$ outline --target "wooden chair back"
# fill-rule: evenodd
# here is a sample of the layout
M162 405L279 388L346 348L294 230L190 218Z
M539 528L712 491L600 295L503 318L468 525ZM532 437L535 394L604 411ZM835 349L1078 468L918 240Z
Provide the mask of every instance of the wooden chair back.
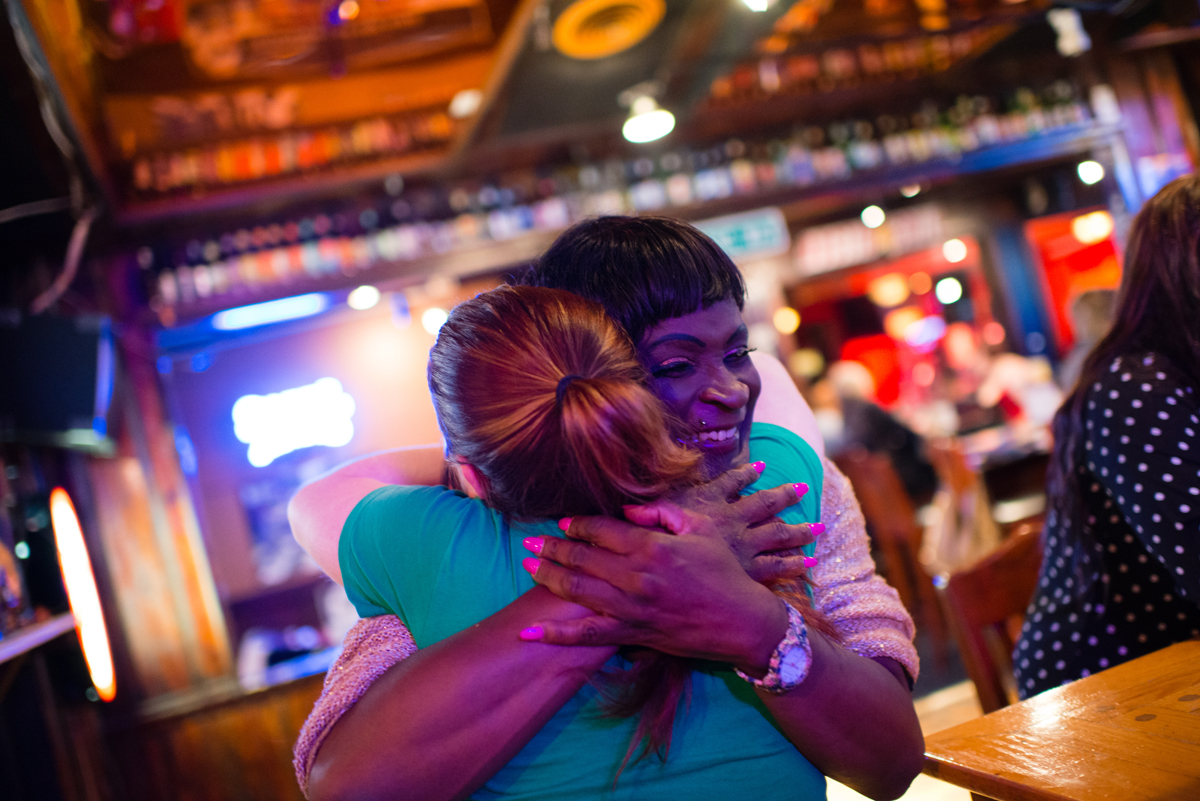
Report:
M1018 528L993 552L969 568L959 571L937 582L945 613L959 646L968 675L975 685L984 714L994 711L1017 701L1016 685L1013 676L1012 652L1022 624L1025 611L1036 588L1043 555L1040 524L1030 523Z
M854 449L832 458L836 465L849 479L862 509L869 532L884 557L884 572L889 583L897 590L902 602L915 619L929 630L939 648L945 637L944 625L930 576L926 572L918 559L923 533L910 499L889 458L883 454L874 454L862 449Z

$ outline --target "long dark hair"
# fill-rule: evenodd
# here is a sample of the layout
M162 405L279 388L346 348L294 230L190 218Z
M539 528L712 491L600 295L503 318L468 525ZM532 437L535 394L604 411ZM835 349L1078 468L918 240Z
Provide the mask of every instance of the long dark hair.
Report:
M440 427L447 441L449 454L474 466L490 507L516 519L602 514L621 517L623 505L644 502L701 481L701 454L669 437L665 407L646 386L647 376L628 337L598 304L567 291L537 287L500 287L457 306L441 329L430 355L428 378ZM692 661L651 651L637 654L632 669L612 676L607 711L618 718L641 714L624 761L644 742L640 757L652 752L667 756L676 709L687 692ZM812 609L802 579L779 582L771 588L802 611L815 628L831 634L827 621Z
M737 266L711 238L686 222L662 217L605 216L582 221L561 234L525 277L523 283L566 290L599 303L637 345L648 329L667 319L683 316L725 300L734 300L740 309L744 306L745 284Z
M1047 523L1082 533L1080 473L1083 461L1084 405L1090 387L1114 359L1125 354L1155 352L1194 382L1200 381L1200 176L1190 176L1174 180L1147 202L1134 221L1127 244L1124 267L1112 328L1085 359L1077 382L1053 420L1054 449L1048 474L1048 489L1052 519ZM1090 584L1082 575L1082 560L1087 559L1095 543L1084 542L1073 557L1081 595Z

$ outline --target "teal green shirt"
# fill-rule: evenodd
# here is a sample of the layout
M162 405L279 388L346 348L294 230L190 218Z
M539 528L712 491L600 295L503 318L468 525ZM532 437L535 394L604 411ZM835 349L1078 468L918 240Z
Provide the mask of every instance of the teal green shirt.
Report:
M755 797L777 799L825 799L825 778L786 740L750 686L725 666L713 663L710 669L693 671L691 702L678 710L668 761L651 756L627 767L614 787L614 780L636 726L636 719L604 719L596 690L588 684L572 697L517 755L472 796L476 799L671 799L722 800ZM343 528L339 555L346 591L361 616L396 614L408 626L419 648L427 647L490 616L533 587L533 580L520 564L529 555L521 543L526 536L561 536L554 522L510 523L483 503L446 488L389 486L372 492L356 506ZM745 493L802 480L811 486L804 498L779 516L789 523L819 521L823 470L818 456L801 438L777 426L755 423L751 430L750 457L767 464L763 474ZM627 665L618 657L613 658L612 667Z

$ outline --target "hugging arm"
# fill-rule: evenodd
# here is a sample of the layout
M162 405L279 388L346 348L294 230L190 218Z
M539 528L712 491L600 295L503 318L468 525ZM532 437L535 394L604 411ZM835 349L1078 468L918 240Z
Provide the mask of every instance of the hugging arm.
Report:
M338 548L342 529L354 506L373 490L389 485L419 485L430 486L444 483L446 470L443 450L438 444L382 451L350 462L303 486L291 499L288 506L288 519L294 538L324 572L341 585L342 580L338 556Z
M564 601L537 587L495 615L416 654L404 627L392 615L359 622L343 656L331 671L324 690L296 745L295 762L301 786L312 799L387 797L455 798L471 792L505 764L615 650L610 647L582 648L521 641L516 634L537 621L565 621L594 614L589 610ZM773 516L797 499L790 484L729 503L724 500L759 476L749 464L717 479L702 496L724 526L739 529L737 550L748 560L737 571L748 569L767 578L795 574L802 566L802 556L765 555L765 551L796 548L812 540L803 526L783 526Z
M404 643L408 633L391 615L359 624L350 657L337 663L296 747L296 768L302 789L312 801L387 799L464 799L506 764L615 651L615 647L563 647L519 640L514 634L535 618L563 619L592 613L536 587L484 621L424 649L389 647L371 639Z
M809 629L813 650L812 671L798 688L782 696L761 693L764 701L792 743L822 772L872 798L894 798L903 793L922 766L923 742L908 687L918 670L911 620L894 591L874 573L862 518L846 478L827 462L823 512L828 529L817 541L818 564L811 569L816 607L826 615L841 638L840 645ZM536 579L564 597L621 619L603 625L575 619L545 625L548 640L559 643L641 642L678 655L720 659L737 664L750 675L760 675L788 623L778 599L760 587L745 586L744 577L727 569L715 582L715 572L695 572L693 567L718 563L724 553L699 537L672 536L601 518L572 520L570 534L597 545L548 540ZM665 582L679 580L682 587L664 592ZM669 523L680 518L662 514L658 522Z

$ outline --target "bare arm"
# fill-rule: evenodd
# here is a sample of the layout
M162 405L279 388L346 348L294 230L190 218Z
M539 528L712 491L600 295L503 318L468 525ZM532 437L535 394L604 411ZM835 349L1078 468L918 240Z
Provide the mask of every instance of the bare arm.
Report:
M607 625L581 619L544 624L545 641L563 644L641 644L681 656L716 660L734 664L750 675L764 675L772 652L787 630L787 615L779 598L739 570L721 541L697 536L678 536L606 518L574 518L569 527L570 540L545 539L535 580L561 596L608 616L615 621ZM875 799L895 798L903 793L922 766L923 741L903 671L895 660L865 658L810 631L813 648L813 668L799 688L784 696L763 696L770 710L790 740L820 771Z
M759 422L773 424L789 430L801 437L821 458L825 455L824 444L811 409L797 388L786 368L779 360L770 355L754 352L751 357L762 381L762 389L754 408L754 419Z
M478 624L410 657L404 647L359 648L332 673L297 748L297 767L302 788L308 781L312 799L369 798L368 789L385 797L442 797L430 787L467 794L504 765L605 660L613 649L570 648L519 641L517 633L534 622L571 620L595 614L536 587L505 609ZM793 575L803 569L803 556L791 552L813 539L805 526L785 526L773 515L798 499L790 484L743 498L736 493L759 476L755 467L747 464L692 492L693 505L708 512L694 518L716 529L708 533L744 576L747 570L762 581ZM406 639L394 617L372 629L390 640ZM381 676L372 663L383 659L390 666ZM721 539L721 531L733 532L728 543ZM362 783L364 776L372 777L370 787Z
M759 695L792 743L824 774L873 799L895 799L902 795L922 768L924 744L911 696L898 663L864 658L828 640L810 629L809 636L814 656L808 677L793 691L779 696L759 691ZM766 661L758 663L759 670L765 670Z
M387 485L437 485L444 480L445 461L441 446L429 445L379 452L348 463L302 487L288 504L288 517L293 536L325 573L340 584L342 580L338 558L338 545L342 529L351 512L361 499L374 490Z
M511 759L615 651L615 647L564 647L519 640L515 633L538 619L567 619L592 613L537 587L486 620L400 661L378 677L326 736L314 760L308 783L308 797L314 801L385 799L464 799Z

